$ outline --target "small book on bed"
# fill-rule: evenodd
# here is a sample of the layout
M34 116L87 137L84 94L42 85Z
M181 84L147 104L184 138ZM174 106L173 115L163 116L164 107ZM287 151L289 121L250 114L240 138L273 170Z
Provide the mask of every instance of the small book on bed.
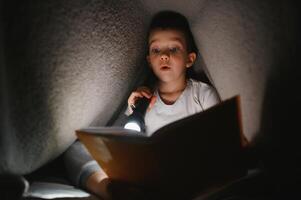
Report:
M75 131L80 141L85 145L89 152L111 179L147 188L152 188L167 192L195 193L222 185L245 175L247 170L244 166L242 156L242 145L241 141L242 133L239 96L235 96L216 105L202 112L192 115L169 124L159 129L154 133L148 137L143 133L125 129L122 127L89 127Z

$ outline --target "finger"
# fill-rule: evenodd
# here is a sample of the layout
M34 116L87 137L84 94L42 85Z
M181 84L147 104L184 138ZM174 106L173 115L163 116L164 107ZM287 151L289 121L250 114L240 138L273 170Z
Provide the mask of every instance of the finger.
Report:
M152 108L154 105L157 99L157 96L152 96L150 100L150 102L147 110L148 112L151 108L152 110Z
M153 107L157 99L157 96L152 96L150 100L150 107Z
M151 90L147 87L143 86L138 88L137 87L137 91L142 93L143 95L144 96L148 98L151 98L152 94Z
M152 94L148 91L141 91L142 95L147 98L150 99L152 96Z
M135 103L138 98L142 98L144 96L139 92L135 92L137 91L133 92L132 93L128 99L128 105L130 105L135 104Z

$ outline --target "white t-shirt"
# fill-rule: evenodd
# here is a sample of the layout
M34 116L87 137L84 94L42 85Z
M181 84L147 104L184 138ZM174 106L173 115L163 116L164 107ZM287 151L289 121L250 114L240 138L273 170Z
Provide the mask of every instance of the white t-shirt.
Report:
M187 85L185 89L176 101L172 105L168 105L163 102L160 97L157 90L155 91L154 95L157 96L157 100L151 110L145 114L145 119L146 131L147 135L152 135L155 131L164 126L170 123L180 119L204 110L220 102L216 91L212 87L205 83L191 79L188 79Z

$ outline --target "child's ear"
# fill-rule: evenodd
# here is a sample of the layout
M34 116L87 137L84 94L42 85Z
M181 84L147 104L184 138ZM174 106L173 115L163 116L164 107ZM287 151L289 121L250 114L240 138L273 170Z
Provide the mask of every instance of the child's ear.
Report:
M194 52L192 52L188 54L188 58L186 66L187 68L191 67L194 63L196 59L196 53Z

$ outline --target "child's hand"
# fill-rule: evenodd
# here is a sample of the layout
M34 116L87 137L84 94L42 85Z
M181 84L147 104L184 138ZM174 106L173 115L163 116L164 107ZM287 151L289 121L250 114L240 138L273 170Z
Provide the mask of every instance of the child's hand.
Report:
M146 97L146 98L150 99L150 103L147 110L148 111L152 108L156 101L156 96L153 96L152 92L151 91L148 87L140 86L142 87L138 87L136 91L132 92L128 99L128 106L130 109L130 113L133 113L132 106L135 105L136 101L140 98Z
M97 171L90 176L87 181L86 188L92 193L105 200L109 200L112 199L112 195L109 190L109 185L111 184L111 180L105 175L103 171Z

